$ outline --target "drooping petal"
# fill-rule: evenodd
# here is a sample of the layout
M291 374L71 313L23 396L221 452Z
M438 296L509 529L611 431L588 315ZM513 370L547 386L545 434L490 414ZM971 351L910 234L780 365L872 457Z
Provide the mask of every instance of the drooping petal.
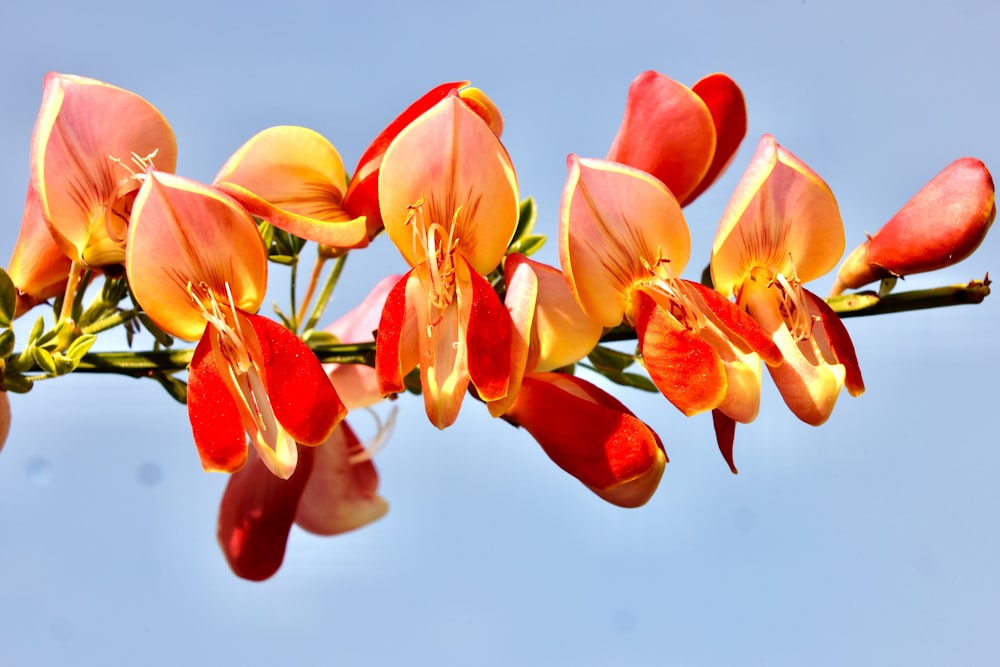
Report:
M481 398L487 402L507 396L511 367L511 350L512 342L511 319L492 287L484 278L466 267L471 288L468 292L471 296L466 338L468 347L468 371L471 380ZM460 304L467 291L460 289L458 295ZM464 263L464 258L459 258L459 263ZM459 276L464 271L459 268Z
M335 535L361 527L382 517L388 511L388 503L377 493L378 476L374 466L365 453L362 444L347 423L343 421L322 446L312 449L314 459L311 474L295 514L295 523L307 531L321 535Z
M844 251L844 230L837 203L827 184L800 160L776 143L771 135L763 135L757 150L725 210L714 242L711 266L713 283L722 294L731 296L757 266L805 282L825 274L835 266Z
M630 86L623 120L606 159L634 167L653 175L669 188L678 201L687 202L708 171L716 151L716 133L712 116L703 99L689 88L658 72L648 71L639 75Z
M318 445L324 442L347 414L346 410L324 369L313 352L293 333L273 320L257 315L246 315L260 342L267 395L277 419L296 442L305 445Z
M393 287L400 282L403 276L391 275L380 280L367 296L353 309L324 329L327 333L334 334L342 344L374 342L374 333L379 326L381 315L388 296ZM363 364L326 364L326 370L342 401L348 409L368 406L382 399L375 369Z
M613 162L578 158L572 154L568 160L569 174L562 198L560 213L559 248L562 267L584 312L595 322L608 327L620 324L629 304L629 295L634 285L649 278L653 267L665 261L676 276L683 271L690 254L690 235L680 207L673 195L661 182L644 172Z
M340 155L332 144L314 130L293 126L279 126L266 129L254 136L231 156L214 180L214 185L231 195L251 213L292 234L333 248L353 248L368 245L365 217L355 217L343 209L343 200L346 188L346 175Z
M524 375L535 368L537 361L537 344L532 347L538 290L538 277L533 269L535 264L517 252L504 257L505 296L504 305L509 314L511 331L510 352L510 369L506 396L487 403L491 416L498 417L507 412L513 404L519 391Z
M645 504L656 490L667 460L660 438L622 404L609 394L577 377L555 373L528 374L524 379L516 402L508 414L509 421L526 429L539 443L551 459L562 469L575 477L604 500L623 507L636 507Z
M143 171L150 162L159 170L171 172L175 169L177 150L172 130L158 110L138 95L106 83L78 76L50 73L45 77L43 99L32 137L31 154L31 184L37 194L42 215L65 254L73 260L93 267L124 262L124 243L131 199L138 186L134 173Z
M716 148L710 167L699 184L681 203L685 205L695 199L723 173L732 161L747 131L747 111L742 91L732 79L723 73L714 73L703 78L692 86L692 91L703 100L709 109L716 130Z
M955 161L940 172L898 211L883 227L851 253L840 268L832 294L837 295L845 289L855 288L891 276L902 276L944 268L965 259L980 245L996 216L994 185L990 173L979 159L967 157Z
M453 244L441 251L461 254L478 274L485 275L498 265L516 228L519 212L518 188L512 164L506 150L484 121L455 95L450 95L421 115L399 133L385 152L379 175L379 203L386 231L409 264L414 266L427 260L432 248L427 244L414 242L414 233L433 234L432 226L439 225Z
M380 393L386 395L405 391L404 378L418 363L416 313L412 301L408 301L408 297L414 299L423 294L419 284L419 275L412 269L396 283L387 295L377 330L376 359L375 369Z
M236 575L252 581L262 581L273 575L281 567L290 530L306 486L312 477L314 452L313 448L301 448L298 467L295 473L287 480L275 477L256 455L252 455L244 468L230 477L220 505L217 530L219 544L231 568Z
M126 269L133 294L152 320L166 332L187 340L199 339L207 324L203 313L192 297L191 287L203 293L211 293L225 303L231 294L233 307L248 312L256 312L264 297L267 275L267 262L264 246L253 218L232 198L216 189L182 177L159 172L149 172L134 203L127 245Z
M807 290L803 290L804 294L809 301L810 314L816 319L814 330L821 340L825 340L834 358L845 367L845 378L844 385L851 396L860 396L865 390L864 383L853 343L842 320L826 301Z
M61 295L65 290L72 263L56 242L42 216L37 198L29 184L19 235L6 270L17 290L17 300L15 316L19 316L42 301Z
M725 366L711 345L679 322L662 307L656 301L644 288L634 292L635 325L642 359L651 379L664 396L685 415L689 416L718 407L725 399L728 384Z
M8 394L5 390L0 393L0 450L1 452L8 436L12 418L11 408Z
M716 434L717 442L720 452L723 456L733 474L739 473L734 463L733 452L735 435L736 421L717 409L712 412L714 430Z
M247 435L238 405L216 362L211 342L211 331L207 329L195 349L188 373L187 408L195 443L203 468L209 472L236 472L244 466L247 458Z

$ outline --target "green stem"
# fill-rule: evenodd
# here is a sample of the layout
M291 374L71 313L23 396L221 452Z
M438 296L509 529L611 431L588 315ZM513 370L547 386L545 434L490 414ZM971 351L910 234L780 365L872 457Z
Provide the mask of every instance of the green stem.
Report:
M321 317L343 270L348 253L345 253L338 257L333 269L331 273L328 277L305 326L303 331L309 331L313 329Z

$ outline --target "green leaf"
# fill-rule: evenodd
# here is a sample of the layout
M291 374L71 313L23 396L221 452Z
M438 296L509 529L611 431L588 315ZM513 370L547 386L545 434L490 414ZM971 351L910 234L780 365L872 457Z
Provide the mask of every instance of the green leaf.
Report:
M635 363L636 359L635 355L618 351L604 346L598 346L587 356L595 368L605 374L608 372L619 372L623 371L630 366Z
M290 266L297 264L297 257L289 254L275 254L269 256L268 259L273 262L281 265Z
M0 336L0 360L4 359L10 355L13 351L15 343L15 335L12 329L6 329Z
M510 244L508 251L510 253L517 252L529 257L540 249L546 241L547 237L540 235L527 235Z
M0 267L0 327L10 327L13 321L17 302L16 293L16 289L8 274Z
M32 350L32 356L37 366L47 373L54 375L58 374L56 364L52 354L49 351L39 347L34 347Z
M78 365L80 361L89 350L97 339L96 335L88 334L83 334L73 341L64 354Z
M316 350L321 349L340 344L340 340L334 335L325 331L310 330L304 334L303 339L311 349Z
M659 391L653 382L645 375L634 373L606 373L606 377L617 384L634 388L653 393L655 393Z
M168 374L157 373L152 376L167 392L173 399L182 404L186 404L187 394L187 385L184 381L179 380L172 375Z
M156 342L165 347L169 347L173 345L174 339L168 334L161 329L144 313L140 311L137 315L143 326L154 338Z

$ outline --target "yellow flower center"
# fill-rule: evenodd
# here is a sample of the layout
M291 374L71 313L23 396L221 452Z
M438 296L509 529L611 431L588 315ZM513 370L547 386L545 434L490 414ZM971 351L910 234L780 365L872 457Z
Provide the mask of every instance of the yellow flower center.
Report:
M648 285L667 298L669 304L668 311L679 323L689 330L694 331L700 331L705 325L705 317L698 305L698 302L692 288L676 276L670 265L670 259L663 256L662 248L658 246L655 260L651 261L641 257L642 264L651 275Z
M447 226L435 221L435 216L425 209L429 208L423 198L408 207L408 212L405 224L411 226L413 231L413 253L418 263L422 258L427 264L431 283L430 288L430 304L439 310L445 310L455 298L455 270L454 253L460 240L455 236L458 217L462 207L457 208Z

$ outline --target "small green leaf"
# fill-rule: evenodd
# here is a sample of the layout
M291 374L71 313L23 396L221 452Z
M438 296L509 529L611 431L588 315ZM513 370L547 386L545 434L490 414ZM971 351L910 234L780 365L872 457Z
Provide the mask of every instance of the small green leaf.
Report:
M187 384L180 380L169 374L164 374L158 373L151 376L167 391L167 393L178 402L182 404L186 404L187 394Z
M588 356L588 359L592 362L598 371L605 372L619 372L623 371L637 361L633 354L624 353L604 346L596 346Z
M297 264L297 257L287 254L275 254L268 257L269 260L280 265L291 266Z
M340 344L340 340L334 335L325 331L310 330L304 334L303 339L311 349L316 350L321 349Z
M57 352L52 355L53 361L54 361L57 375L65 375L74 371L79 364L79 361Z
M157 343L165 347L169 347L173 345L174 339L168 334L161 329L144 313L141 312L136 315L145 329L153 336Z
M621 385L630 387L653 393L655 393L659 391L653 382L645 375L634 373L609 373L605 375L611 381Z
M36 321L31 330L28 337L28 345L30 346L35 344L35 343L42 334L44 330L45 325L43 317L39 317Z
M10 355L13 351L15 343L15 335L12 329L6 329L0 336L0 359L4 359Z
M15 286L7 273L0 267L0 327L10 327L13 321L16 308L17 298Z
M32 355L34 360L38 367L47 373L54 375L58 374L56 365L53 356L49 351L39 347L34 347L32 350Z
M517 240L510 245L508 252L512 253L517 252L529 257L540 249L546 241L547 237L540 235L528 235Z
M75 362L77 366L83 357L87 353L97 339L96 335L88 334L84 334L74 340L64 354Z

